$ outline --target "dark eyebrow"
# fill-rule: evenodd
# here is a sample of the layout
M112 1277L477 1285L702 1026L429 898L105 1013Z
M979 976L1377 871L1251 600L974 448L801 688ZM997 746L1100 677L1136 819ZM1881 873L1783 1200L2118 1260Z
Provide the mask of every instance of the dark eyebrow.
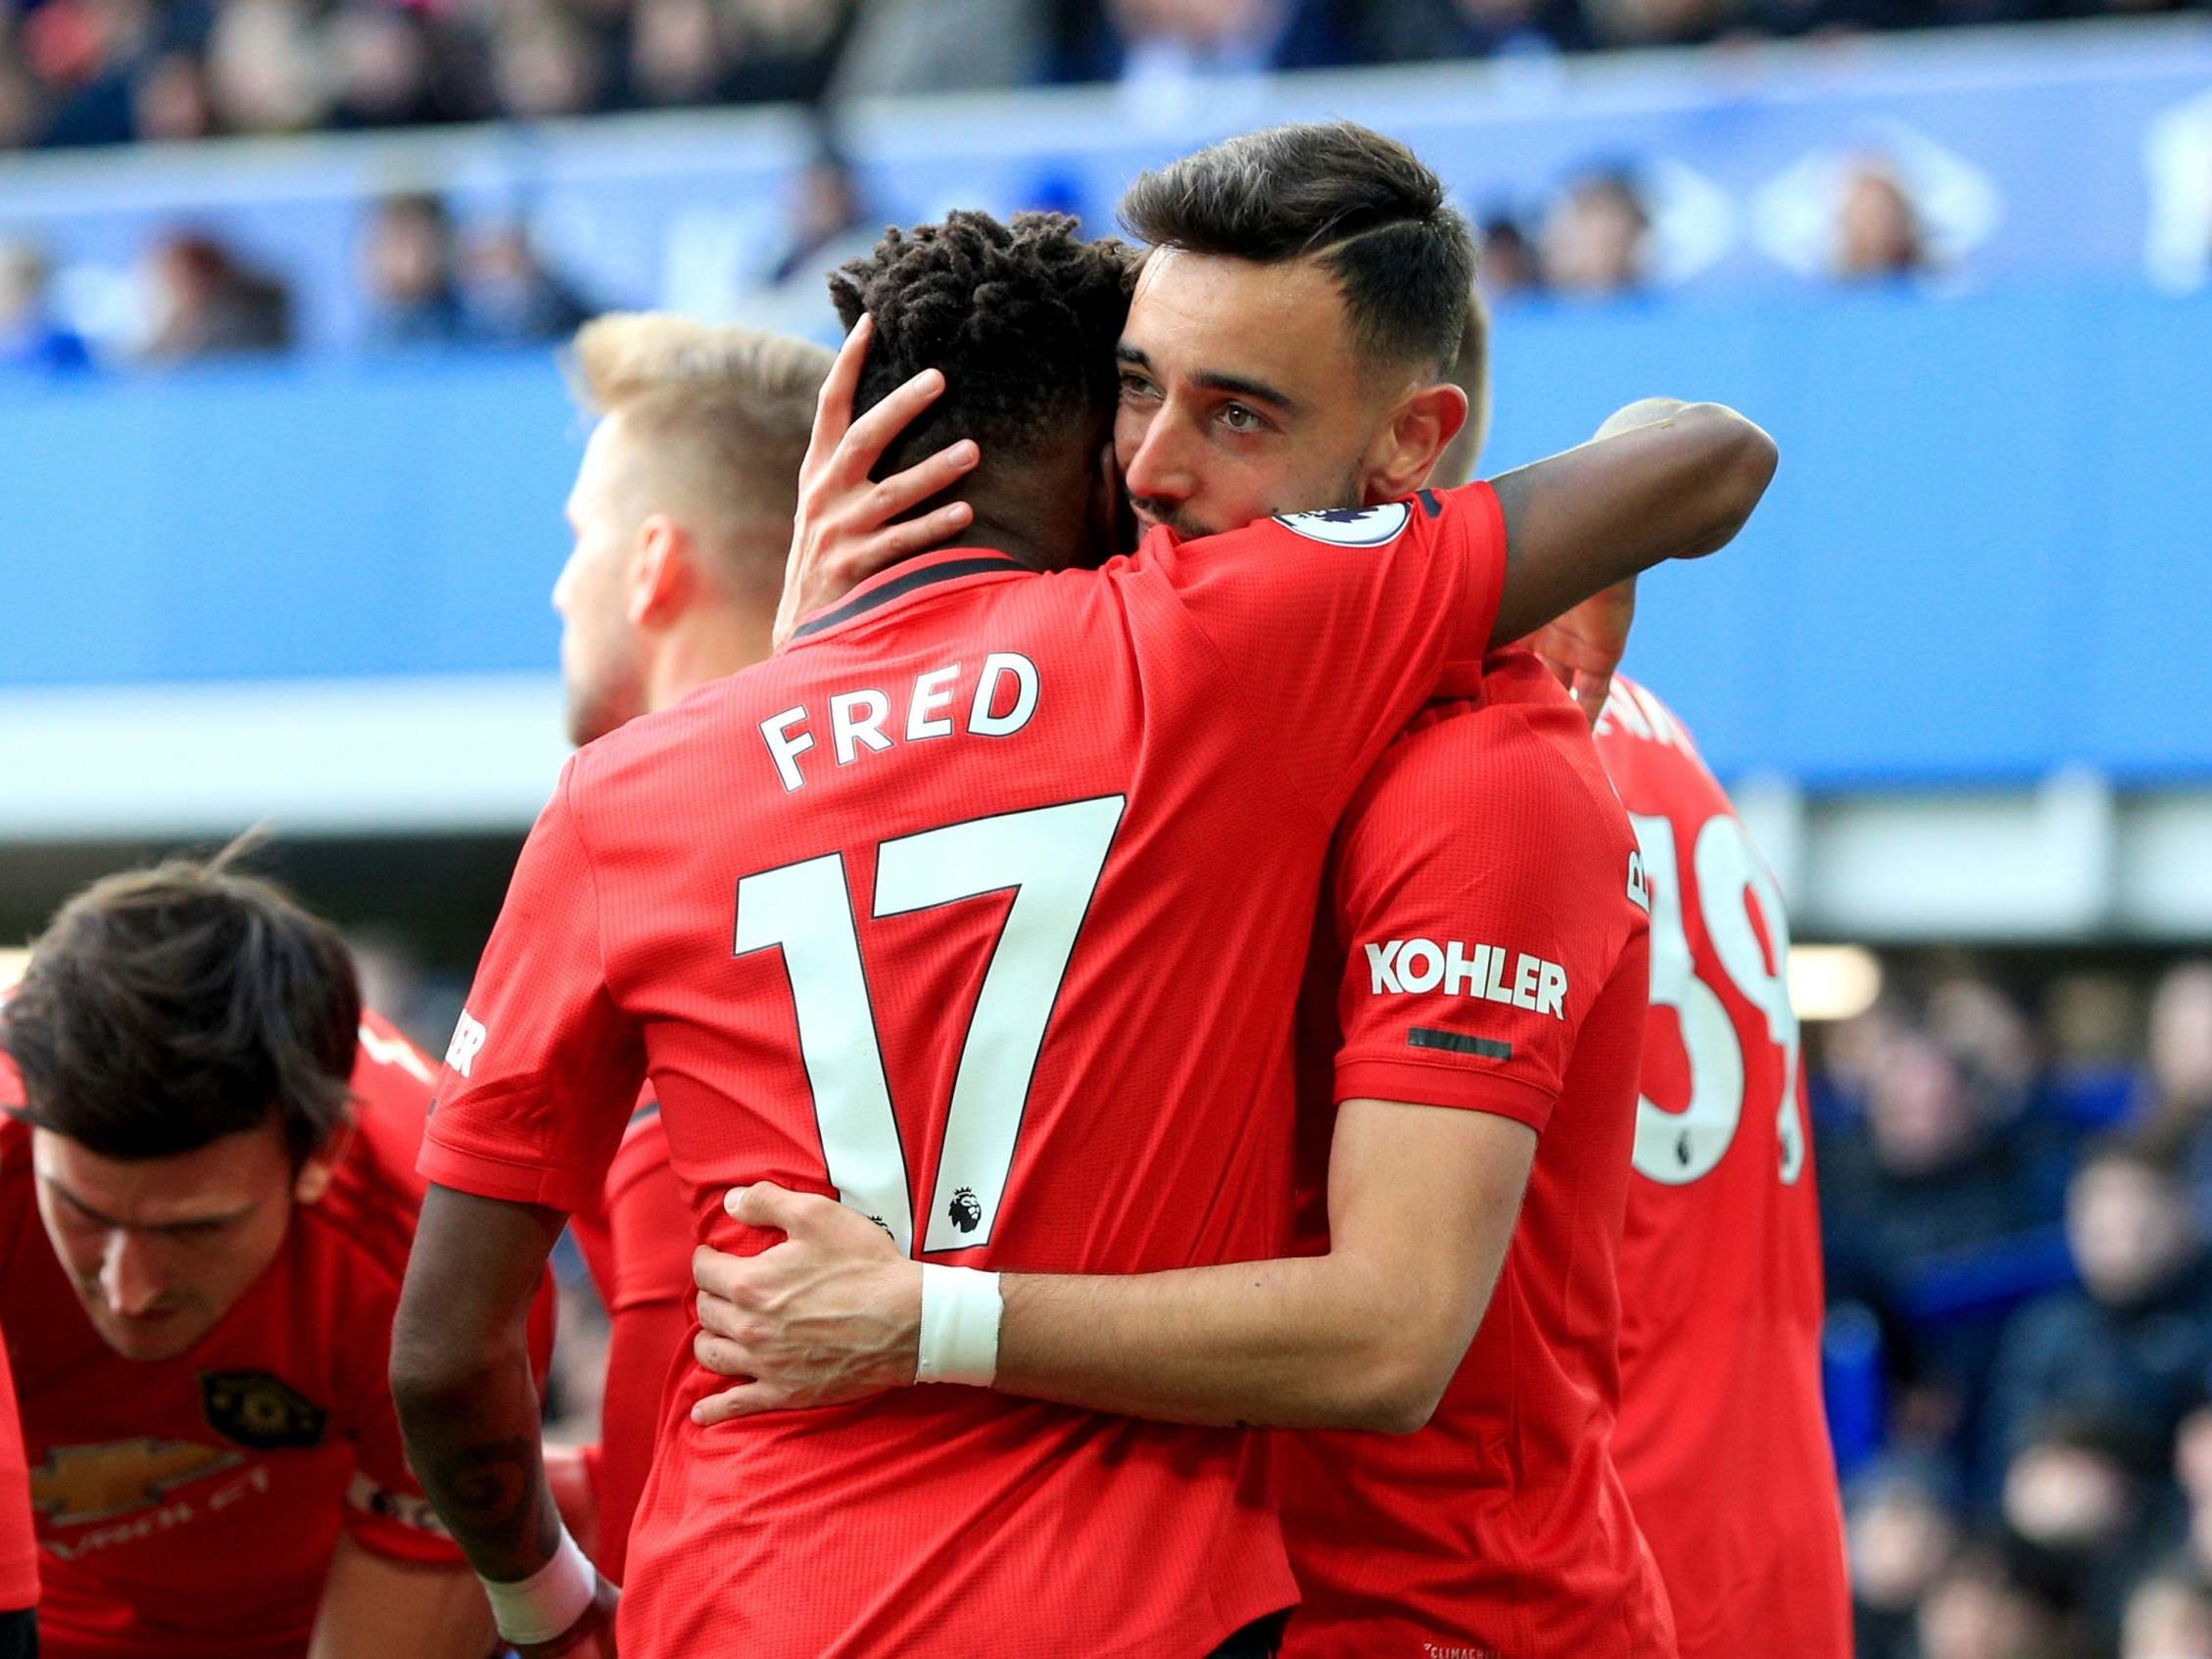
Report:
M105 1226L138 1232L168 1233L204 1227L227 1225L241 1219L256 1208L251 1204L233 1213L193 1218L151 1226L135 1226L109 1216L91 1207L52 1176L40 1176L47 1186L72 1208L88 1219Z
M1272 404L1287 415L1305 412L1299 401L1274 387L1251 378L1207 370L1194 376L1195 383L1205 389ZM1141 349L1125 343L1116 348L1116 360L1151 372L1152 366L1149 357Z

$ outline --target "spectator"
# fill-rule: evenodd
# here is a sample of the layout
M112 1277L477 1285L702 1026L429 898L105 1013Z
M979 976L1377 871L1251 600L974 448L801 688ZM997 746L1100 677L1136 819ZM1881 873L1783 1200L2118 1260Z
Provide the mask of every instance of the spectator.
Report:
M369 336L373 343L389 347L457 341L467 329L458 283L455 231L444 204L432 195L410 194L387 198L374 208L362 244L361 261L364 285L369 303Z
M2002 1514L2043 1588L2099 1633L2116 1633L2126 1592L2156 1533L2174 1520L2166 1491L2145 1478L2148 1464L2142 1438L2127 1425L2087 1416L2051 1416L2031 1435L2007 1466L2002 1489Z
M1509 211L1494 211L1484 216L1479 226L1478 272L1484 293L1495 301L1541 292L1545 283L1539 256L1518 219Z
M232 0L218 9L208 44L209 78L217 119L225 130L248 133L297 132L317 125L328 113L317 38L306 9L298 0Z
M2201 1579L2184 1570L2168 1570L2140 1581L2128 1600L2122 1626L2119 1659L2212 1659L2212 1593Z
M2007 1452L2020 1446L2037 1423L2058 1412L2092 1413L2107 1421L2124 1422L2164 1445L2201 1392L2212 1357L2212 1269L2188 1194L2173 1170L2141 1144L2114 1141L2103 1144L2080 1165L2068 1189L2066 1235L2082 1288L2050 1296L2021 1310L2006 1329L1991 1391L1990 1428L1996 1446Z
M830 256L861 235L872 235L870 215L866 213L856 175L845 158L826 143L819 147L799 177L793 199L790 240L771 271L771 281L777 284L812 278L843 261Z
M631 25L629 51L629 83L634 98L652 107L705 104L720 94L731 65L722 20L712 0L639 0Z
M1266 71L1316 67L1347 61L1349 47L1324 0L1106 0L1091 23L1066 41L1059 79L1162 83Z
M469 337L492 343L516 344L565 339L594 313L588 305L542 262L523 224L513 223L502 227L468 249L461 302Z
M2212 1147L2207 1147L2207 1130L2212 1128L2212 962L2197 960L2178 964L2160 979L2150 1002L2146 1057L2147 1117L2145 1132L2156 1149L2188 1164L2200 1186L2212 1183Z
M2068 1659L2070 1646L2057 1612L2031 1588L1997 1546L1984 1544L1951 1565L1933 1586L1918 1611L1916 1659Z
M24 18L22 42L27 62L46 86L53 105L42 139L52 145L97 144L122 141L132 135L131 76L153 37L153 11L145 0L115 0L97 5L85 0L49 0Z
M216 130L214 94L202 60L190 52L169 51L151 63L135 84L132 102L133 128L138 138L152 142L191 141L211 136Z
M806 338L833 338L837 322L829 305L825 276L840 264L865 254L880 236L886 216L868 208L856 173L826 138L794 181L788 201L789 226L781 245L772 246L764 262L745 273L749 280L728 308L753 326Z
M1931 261L1915 206L1893 170L1880 158L1861 158L1847 172L1838 199L1834 270L1845 281L1898 280L1928 273Z
M1848 1507L1848 1543L1852 1585L1854 1646L1858 1659L1912 1659L1917 1608L1957 1548L1958 1531L1954 1494L1941 1470L1919 1459L1895 1459L1854 1482Z
M156 250L151 262L154 327L143 354L150 362L172 363L286 349L292 342L290 294L276 278L245 266L222 244L204 234L188 233L171 237Z
M1904 1392L1897 1411L1898 1427L1915 1441L1946 1442L1970 1428L2009 1304L2021 1294L2021 1247L2037 1224L2055 1218L2039 1197L2035 1161L2019 1136L1996 1136L1983 1089L1953 1054L1916 1025L1886 1013L1863 1022L1877 1036L1857 1063L1866 1067L1866 1097L1859 1120L1825 1129L1819 1150L1830 1296L1864 1302L1885 1324ZM2057 1279L2065 1268L2054 1239L2040 1269Z
M1621 296L1644 287L1650 215L1634 181L1625 170L1606 169L1588 173L1570 183L1546 215L1541 234L1542 266L1546 286L1563 293L1589 297Z
M92 360L83 340L54 316L49 300L50 272L44 254L30 244L0 244L0 372L30 370L51 372L83 369Z
M513 118L528 120L582 114L598 105L607 91L607 77L601 55L580 23L551 0L505 0L492 34L491 76L499 110Z
M342 129L432 123L451 115L436 93L431 24L420 13L380 0L348 0L329 22L321 41L332 90L331 120Z

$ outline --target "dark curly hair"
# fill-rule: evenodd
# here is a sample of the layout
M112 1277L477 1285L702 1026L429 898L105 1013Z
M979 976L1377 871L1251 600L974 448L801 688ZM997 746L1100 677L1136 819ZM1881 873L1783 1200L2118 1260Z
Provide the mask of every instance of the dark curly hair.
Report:
M1128 248L1114 240L1084 240L1074 217L1060 213L1021 213L1007 225L981 212L957 211L940 223L889 231L868 257L847 263L830 277L834 303L848 329L866 311L875 329L855 402L856 414L870 407L913 375L935 365L947 377L945 393L891 444L875 472L887 477L964 436L979 442L988 466L994 457L1022 458L1078 435L1088 444L1092 427L1110 420L1119 393L1114 352L1127 316L1133 270Z
M22 985L0 1010L0 1040L21 1072L26 1102L18 1114L107 1158L123 1161L176 1156L274 1120L281 1126L296 1163L324 1146L345 1121L361 1007L355 966L339 933L272 883L235 869L236 846L211 862L177 860L102 879L67 903L35 945Z
M1407 146L1349 120L1283 125L1231 138L1136 177L1119 204L1123 227L1148 245L1271 264L1314 256L1335 279L1355 333L1367 354L1383 363L1419 365L1447 375L1458 360L1476 262L1472 233L1438 178Z

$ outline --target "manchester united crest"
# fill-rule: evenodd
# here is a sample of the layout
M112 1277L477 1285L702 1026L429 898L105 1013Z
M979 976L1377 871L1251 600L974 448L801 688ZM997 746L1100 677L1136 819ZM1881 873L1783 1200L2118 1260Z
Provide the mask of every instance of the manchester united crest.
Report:
M201 1373L203 1411L208 1423L226 1439L251 1449L264 1451L313 1446L323 1439L329 1413L277 1377L263 1371L238 1370Z

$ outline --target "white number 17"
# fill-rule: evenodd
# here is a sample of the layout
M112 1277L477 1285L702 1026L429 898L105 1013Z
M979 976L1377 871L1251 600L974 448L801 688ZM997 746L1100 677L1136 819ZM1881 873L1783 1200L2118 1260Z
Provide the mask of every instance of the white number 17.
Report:
M1015 895L989 959L965 1036L948 1107L924 1253L987 1245L1003 1203L1033 1074L1063 980L1127 799L1114 795L968 821L885 842L878 848L873 916L884 919L1013 889ZM745 877L738 886L734 948L737 956L780 946L788 975L829 1180L844 1203L882 1222L903 1252L914 1253L912 1189L882 1056L842 856L831 854Z

